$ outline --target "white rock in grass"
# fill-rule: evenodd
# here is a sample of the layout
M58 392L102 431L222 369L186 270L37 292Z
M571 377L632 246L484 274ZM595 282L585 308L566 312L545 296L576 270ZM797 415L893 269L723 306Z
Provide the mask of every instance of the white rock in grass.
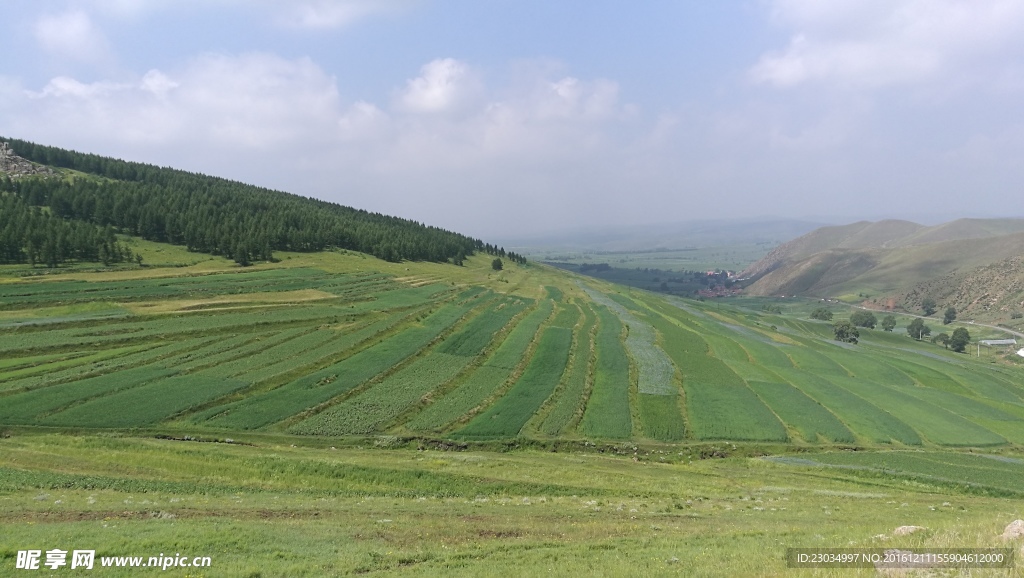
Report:
M1002 535L1002 538L1008 540L1024 537L1024 520L1019 519L1010 523L1005 529Z
M922 531L927 530L926 527L910 525L905 525L897 528L892 532L893 536L903 536L913 534Z

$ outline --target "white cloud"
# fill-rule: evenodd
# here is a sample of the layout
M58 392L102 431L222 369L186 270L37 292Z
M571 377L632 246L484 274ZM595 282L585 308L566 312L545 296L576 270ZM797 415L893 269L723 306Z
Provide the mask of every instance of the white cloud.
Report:
M393 0L305 0L278 4L280 22L288 26L304 29L335 29L345 27L372 14L396 11L409 4L409 1Z
M633 111L619 100L619 85L607 79L587 80L543 70L534 75L518 76L500 87L488 86L468 63L452 59L431 60L410 80L397 81L393 98L382 104L369 101L343 102L336 79L308 58L288 59L264 52L237 55L207 54L174 68L151 70L131 80L87 82L62 75L30 93L13 84L0 93L0 124L8 134L39 142L220 175L455 228L474 223L466 232L479 234L483 226L511 227L511 221L552 228L566 212L597 211L603 204L583 203L600 189L616 186L617 159L630 154L630 143L646 136ZM522 202L505 206L501 219L494 216L495 201L514 197ZM552 209L541 217L533 213L536 202Z
M34 28L35 37L44 50L64 57L89 62L96 62L108 57L110 51L106 38L94 25L88 14L80 10L72 10L59 14L42 16L36 22Z
M477 77L464 62L450 58L432 60L422 67L420 76L407 81L406 86L399 99L401 107L408 111L424 113L451 112L469 104L480 94L482 87Z
M749 72L751 80L784 88L812 82L830 83L844 87L870 88L935 81L950 81L953 76L970 73L979 65L986 67L1014 60L1005 53L1008 48L1019 47L1024 27L1024 3L1015 0L834 0L827 2L812 0L776 0L772 5L772 17L777 25L794 30L785 49L765 54Z
M154 69L147 72L143 77L140 84L141 89L156 95L164 95L170 91L181 85L174 81L159 70Z

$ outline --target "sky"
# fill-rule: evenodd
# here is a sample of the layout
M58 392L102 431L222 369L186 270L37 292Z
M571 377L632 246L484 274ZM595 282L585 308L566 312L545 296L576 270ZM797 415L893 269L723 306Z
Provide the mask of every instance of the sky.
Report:
M1004 0L652 0L641 2L585 0L6 0L0 26L0 136L214 175L411 219L487 239L550 234L558 231L707 219L795 218L841 222L863 218L901 218L929 222L965 216L1019 216L1024 166L1024 1Z

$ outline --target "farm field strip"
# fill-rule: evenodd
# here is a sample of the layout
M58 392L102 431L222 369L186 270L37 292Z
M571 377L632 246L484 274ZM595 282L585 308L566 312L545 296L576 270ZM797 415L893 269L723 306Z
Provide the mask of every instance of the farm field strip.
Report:
M891 388L877 383L849 378L839 378L832 380L835 384L861 396L871 399L888 412L912 427L930 441L938 445L961 446L976 446L997 445L1006 443L1005 439L987 429L964 418L948 409L942 408Z
M720 360L710 355L707 343L697 334L670 321L671 317L655 316L651 320L664 337L666 351L682 372L687 412L687 423L691 435L697 439L726 439L756 441L788 441L789 437L783 424L738 375ZM659 311L671 314L676 313L661 306Z
M870 401L855 394L819 376L795 369L777 369L777 373L788 382L833 413L846 426L857 435L872 443L886 443L896 442L909 445L921 445L923 442L918 433L910 426Z
M157 363L160 359L193 349L203 340L195 339L168 343L164 345L146 344L105 350L91 359L85 364L43 374L30 376L4 383L2 387L4 392L16 395L33 391L96 376L113 374L126 369L149 364Z
M528 304L520 299L505 299L477 315L461 330L447 337L437 348L437 352L457 356L476 357L488 346L496 333L500 331L516 316L526 308Z
M441 353L430 353L375 384L365 391L330 407L288 428L289 433L308 435L329 435L366 434L381 430L382 426L391 421L423 398L428 393L454 378L472 361L470 357Z
M83 352L75 352L71 354L53 354L54 359L49 362L5 371L0 376L0 382L11 382L25 378L42 374L51 374L64 370L68 370L85 365L98 362L116 356L109 351L101 351L89 353ZM127 350L134 350L138 348L123 348L115 351L125 352ZM0 383L0 391L8 388Z
M233 356L233 360L219 363L194 373L209 377L232 378L239 374L258 371L268 365L273 364L280 354L284 354L286 358L303 347L310 345L317 331L315 327L306 326L293 331L281 332L285 335L275 335L276 339L267 339L251 344L256 347L247 348L248 353L243 356Z
M533 415L549 397L559 382L565 370L572 341L572 330L560 327L549 327L544 329L534 354L522 374L505 395L455 433L456 437L513 437L517 435Z
M593 386L579 428L584 435L598 438L625 439L632 435L632 423L629 394L630 386L630 362L620 338L623 328L621 321L608 307L597 305L598 328L594 349L595 353Z
M156 379L174 374L174 370L154 365L148 365L124 370L108 375L103 375L21 393L5 397L3 405L0 409L0 418L4 423L35 424L47 415L82 401L134 387ZM111 412L109 406L102 411Z
M672 362L662 349L656 344L657 339L653 327L647 322L641 320L612 298L581 283L581 286L592 300L611 309L628 328L625 346L637 366L637 392L644 394L673 396L679 394L673 379L675 370Z
M38 355L33 355L21 357L13 357L5 359L0 359L0 371L5 372L0 375L0 381L4 380L15 371L19 371L57 361L69 360L89 354L91 352L81 351L79 352L61 353Z
M985 367L977 367L969 369L951 365L946 369L951 377L970 391L974 396L1001 402L1016 404L1024 404L1024 389L991 373Z
M336 287L365 282L365 278L348 275L333 275L313 269L273 269L261 271L218 273L195 276L167 277L118 281L47 280L0 284L0 299L7 307L27 303L36 304L54 302L68 303L87 301L127 301L186 298L246 293L291 291L324 287Z
M755 381L751 380L747 382L751 388L780 418L786 424L791 427L807 442L817 443L819 436L829 443L852 443L856 441L854 435L834 414L799 390L788 383Z
M1024 464L998 461L985 456L944 452L894 451L862 453L856 452L811 454L806 457L815 464L830 466L870 470L887 475L921 476L965 486L981 486L1013 492L1019 496L1024 494Z
M257 393L239 401L230 403L196 415L193 419L214 427L257 429L284 420L351 390L377 375L389 371L424 348L475 306L474 298L481 298L478 292L466 291L461 302L442 305L418 324L334 364L267 392Z
M228 347L217 353L211 352L203 356L195 356L187 360L181 359L174 366L182 372L193 372L208 369L216 370L224 364L253 355L284 341L292 339L309 331L310 327L304 326L287 328L277 331L249 332L224 339L222 343Z
M249 383L254 383L316 362L339 351L339 342L345 342L346 333L329 328L315 328L310 332L259 353L257 362L239 372L228 375L230 378Z
M5 339L0 345L0 354L13 354L19 351L43 351L47 349L109 346L121 342L136 342L146 339L162 340L195 336L206 336L211 333L254 332L269 330L275 327L294 325L304 323L335 323L351 317L351 311L340 307L297 305L289 307L280 307L254 312L193 313L168 316L148 316L143 320L126 322L91 325L87 327L18 333L16 339Z
M225 338L216 338L200 347L164 359L160 362L166 366L185 372L187 368L191 367L197 364L207 363L210 359L235 351L242 345L251 340L266 338L267 334L243 334Z
M325 409L289 428L289 432L311 435L341 435L378 431L420 401L428 394L452 380L489 346L495 333L504 327L520 310L523 303L512 303L503 300L500 304L488 303L482 311L474 316L434 350L423 352L419 358L361 392Z
M593 342L596 317L589 305L584 303L579 304L583 319L580 329L574 333L574 341L569 368L566 377L550 411L538 428L544 435L557 436L569 429L575 419L582 415L587 397L587 386L593 369L593 365L596 355Z
M850 443L855 441L853 433L834 415L827 409L775 373L770 366L758 364L748 349L756 349L762 354L780 365L784 363L790 367L789 359L782 354L770 355L771 347L757 339L745 339L742 344L732 338L706 330L700 334L727 364L768 407L785 424L797 432L802 439L815 444L820 436L828 442L841 442ZM737 336L747 336L741 332Z
M404 426L414 431L426 431L439 432L468 415L488 399L506 383L519 364L523 363L527 350L543 324L553 314L554 304L550 299L543 299L535 309L518 322L492 354L453 389L437 399L409 420Z
M154 379L136 387L131 387L78 404L40 419L38 423L43 425L122 428L152 425L190 408L247 386L247 382L232 379L201 377L193 375L157 375Z

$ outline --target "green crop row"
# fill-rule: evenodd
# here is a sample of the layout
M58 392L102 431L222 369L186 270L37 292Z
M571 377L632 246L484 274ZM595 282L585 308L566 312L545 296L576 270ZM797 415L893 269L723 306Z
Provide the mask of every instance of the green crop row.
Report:
M661 441L680 441L686 437L686 425L682 417L678 403L678 396L653 395L641 393L637 395L638 412L644 436Z
M627 327L626 347L637 367L638 393L673 396L679 394L674 382L675 367L663 349L657 345L657 338L654 329L648 321L638 318L630 309L642 315L642 311L632 300L620 295L606 295L581 284L585 292L595 301L611 309Z
M375 376L392 368L418 352L467 313L476 304L470 300L461 303L444 305L415 325L326 368L316 371L268 392L253 395L244 399L196 416L197 421L209 417L207 424L218 427L253 429L263 427L280 421L349 391Z
M792 368L788 369L783 368L775 370L779 376L832 412L854 433L876 443L887 443L896 442L908 445L920 445L922 441L918 433L908 425L872 402L856 395L813 373Z
M491 343L495 334L507 324L525 305L520 301L506 299L497 304L490 303L479 313L446 338L439 347L366 390L303 421L290 429L293 433L338 435L352 433L369 433L389 422L421 400L426 395L449 382Z
M166 377L157 375L153 381L87 401L41 419L39 423L46 425L94 427L136 427L153 424L171 417L175 414L230 393L249 384L237 380L181 375Z
M547 435L556 436L563 432L571 423L573 418L581 414L586 393L587 381L595 354L593 350L593 339L592 330L597 319L589 306L583 305L582 310L584 320L579 332L575 334L576 343L570 370L567 372L567 376L551 410L540 427L540 431Z
M706 342L698 335L673 323L663 316L652 316L653 323L664 337L667 352L682 372L688 419L692 435L698 439L723 439L761 441L786 441L788 437L784 426L762 401L756 396L743 380L722 361L710 355Z
M68 348L99 347L121 342L193 336L204 336L212 333L257 332L283 325L337 323L351 317L352 311L344 307L312 304L262 309L242 312L192 313L171 315L149 316L140 320L110 322L100 323L93 321L84 326L80 324L71 327L32 331L0 332L0 336L6 337L0 343L0 353L57 348Z
M465 328L447 337L437 350L440 353L473 357L479 355L483 347L491 341L494 335L505 327L511 319L524 310L529 305L520 299L506 299L471 319Z
M821 405L788 383L749 381L748 385L786 424L795 429L804 440L815 443L819 436L825 441L832 442L853 443L855 439L853 433L834 415Z
M109 375L93 377L4 397L0 413L0 422L12 424L28 424L37 423L48 414L55 412L72 404L133 387L173 374L174 370L152 365L123 370ZM108 413L117 409L111 406L99 408L100 413Z
M452 379L472 361L470 357L441 353L430 353L384 379L367 390L302 421L289 429L291 433L318 435L364 434L374 432L420 400L425 395Z
M1006 439L952 412L957 408L945 409L889 387L870 381L850 378L835 380L836 384L872 402L914 428L932 442L940 445L963 446L975 446L996 445L1006 443Z
M46 388L84 378L104 374L113 374L125 369L156 362L160 359L193 349L203 339L192 339L172 342L158 346L153 343L106 349L85 359L85 363L54 371L13 380L2 384L3 391L32 390Z
M207 296L245 293L290 291L328 286L343 286L345 282L360 282L360 278L355 276L331 275L315 269L280 269L270 270L145 279L129 279L114 281L38 281L0 285L0 301L9 306L25 304L37 305L52 302L68 303L83 301L129 301L203 297Z
M810 456L813 461L830 465L871 469L890 475L924 476L964 486L974 486L978 485L1024 493L1024 461L982 455L944 452L898 451L894 452L853 452L814 454Z
M523 359L528 348L542 323L551 315L554 305L552 301L545 299L540 302L535 310L526 315L506 336L502 342L484 363L470 374L455 388L436 400L415 416L405 425L409 428L418 431L439 431L468 414L491 396L506 382L517 365Z
M630 363L620 339L622 325L618 318L606 307L598 306L596 310L599 321L599 327L595 342L594 383L579 429L585 435L598 438L621 439L629 438L632 433L632 425L629 400L630 378Z
M228 362L240 359L246 359L280 343L287 340L293 339L309 331L310 327L295 327L286 329L261 333L244 333L223 339L226 348L218 352L209 352L204 355L196 355L186 360L180 361L174 366L183 372L191 372L198 369L209 368L216 370Z
M513 437L519 434L523 427L551 394L560 380L565 369L572 340L572 330L558 327L550 327L545 329L538 343L536 350L524 372L508 392L489 408L475 418L464 428L455 434L462 437Z

